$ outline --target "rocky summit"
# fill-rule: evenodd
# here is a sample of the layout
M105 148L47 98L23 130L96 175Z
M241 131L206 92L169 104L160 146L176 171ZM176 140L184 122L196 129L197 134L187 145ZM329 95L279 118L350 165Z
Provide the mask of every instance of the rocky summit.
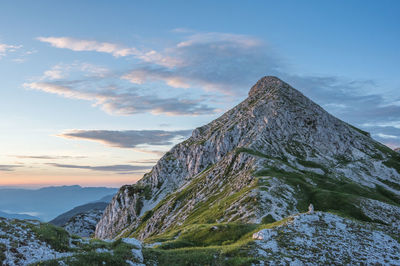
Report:
M126 237L135 237L161 250L176 253L183 248L198 248L197 252L212 252L207 263L217 263L219 258L240 257L239 261L260 264L272 258L278 263L290 263L286 259L300 262L363 263L359 248L348 248L355 243L364 247L369 238L384 239L393 246L369 245L367 249L377 257L364 262L400 264L399 252L400 212L400 154L371 138L370 134L344 122L328 113L322 108L285 82L275 77L268 76L261 79L251 88L247 99L212 122L194 130L190 138L174 147L161 158L151 171L135 184L123 186L108 206L96 227L95 236L101 239L116 239ZM341 247L334 257L326 255L323 261L317 261L317 253L330 252L328 246ZM272 238L275 242L260 240L256 233L261 230L271 230ZM163 261L156 248L149 252L148 259L156 264ZM354 239L366 237L342 247L344 241L342 230ZM300 221L294 226L288 226L285 222L289 219ZM307 213L311 203L318 214ZM281 248L282 240L293 245ZM214 251L203 251L207 246L214 246ZM303 215L312 215L308 218L292 218ZM302 225L313 228L303 232ZM218 241L218 234L226 235ZM314 237L322 240L313 242Z

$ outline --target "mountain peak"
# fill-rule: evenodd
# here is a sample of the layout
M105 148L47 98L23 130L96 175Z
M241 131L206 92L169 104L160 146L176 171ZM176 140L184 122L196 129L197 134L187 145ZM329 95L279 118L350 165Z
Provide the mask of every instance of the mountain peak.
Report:
M256 95L262 92L265 93L266 91L286 89L290 87L289 85L280 79L274 76L264 76L260 80L259 79L255 85L253 85L249 92L249 97Z
M101 239L131 236L143 239L194 224L208 224L237 222L250 224L277 221L307 210L311 202L317 211L337 211L351 217L370 221L379 218L386 224L392 224L392 218L400 222L400 208L391 204L400 204L400 192L397 188L400 178L400 174L392 166L397 167L394 152L375 141L361 131L334 117L293 87L276 77L267 76L262 78L251 88L248 98L210 123L194 130L191 138L175 146L158 161L151 171L135 184L122 187L105 211L103 217L97 225L95 235ZM394 216L388 211L397 208ZM391 195L386 200L383 195Z

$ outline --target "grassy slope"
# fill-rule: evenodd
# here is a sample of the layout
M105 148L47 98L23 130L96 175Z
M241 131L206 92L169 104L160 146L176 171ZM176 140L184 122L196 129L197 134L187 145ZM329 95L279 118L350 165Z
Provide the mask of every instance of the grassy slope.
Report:
M252 234L266 228L272 228L286 223L291 218L286 218L277 222L266 224L244 224L236 223L214 224L202 224L192 225L147 239L146 242L163 242L159 247L144 249L143 253L146 261L152 262L157 262L161 265L250 265L258 260L249 254L253 246Z
M69 250L77 253L72 256L60 259L45 261L40 263L39 265L50 266L55 266L60 265L60 260L67 264L65 265L78 266L84 265L86 266L109 265L129 265L125 260L135 261L135 259L132 255L132 246L123 242L120 240L110 243L105 242L98 240L92 240L87 243L82 243L76 238L75 244L77 244L77 248L71 249ZM101 252L103 253L96 252L96 249L105 249L110 252Z
M254 258L249 256L247 251L251 248L252 243L251 234L265 228L270 228L284 223L285 219L276 223L256 225L231 223L225 224L213 224L213 220L220 215L226 202L230 203L232 199L243 195L250 190L258 186L262 189L263 180L259 179L254 186L236 193L229 197L217 197L201 204L196 209L188 218L182 227L178 227L163 234L149 238L146 242L162 242L163 244L157 248L145 249L144 254L146 259L156 261L162 264L193 265L246 265L254 262ZM358 209L357 205L360 198L369 198L399 206L400 202L397 196L382 187L377 186L374 190L357 184L347 179L338 180L329 176L329 169L314 162L300 160L299 163L306 167L318 168L327 173L323 175L308 171L287 172L277 168L271 167L253 174L260 177L271 176L280 178L293 187L298 189L298 204L297 208L301 211L306 211L310 202L314 204L316 210L333 212L342 216L364 221L372 221ZM247 149L241 149L236 152L244 152L260 157L268 157L261 153ZM175 197L182 198L190 189L190 185L185 191ZM391 158L396 158L397 155L391 154ZM279 159L280 164L285 160ZM218 202L213 205L209 202ZM271 221L265 218L265 222Z
M297 191L296 195L298 203L296 207L301 212L307 211L309 203L313 203L316 210L335 212L353 218L364 221L372 221L368 217L364 215L358 206L360 198L368 198L377 200L388 203L393 205L400 206L400 198L393 193L381 186L374 188L365 187L354 182L344 177L340 179L331 176L329 170L326 166L310 161L298 158L298 162L305 167L321 169L325 174L318 174L311 171L301 170L294 172L285 171L277 167L266 166L264 170L253 173L254 179L250 185L238 191L233 190L230 185L229 174L224 178L224 188L222 191L216 190L206 201L197 203L195 207L184 221L183 226L198 224L210 224L214 223L226 215L225 210L235 202L245 199L243 203L253 202L252 203L256 209L257 203L257 199L248 196L249 192L257 188L262 190L269 184L265 182L265 177L274 177L282 179L285 183L290 185ZM207 172L213 169L214 165L201 173L186 187L182 190L171 194L164 199L152 210L144 214L141 220L139 227L133 231L127 232L125 236L130 236L137 237L138 233L144 229L148 220L159 208L172 201L171 209L177 207L184 208L188 200L195 195L199 185L206 182ZM257 151L245 148L240 148L236 150L236 154L243 153L272 160L278 165L283 165L287 163L285 158L272 158ZM389 161L396 166L400 162L398 154L392 152L388 153L385 147L379 147L382 151L389 155ZM167 230L174 230L181 226L174 226ZM265 216L265 221L273 221ZM395 184L388 184L395 188Z
M256 188L262 189L266 185L264 177L278 177L297 190L297 209L303 212L307 210L309 204L313 203L316 210L333 212L342 216L363 221L372 221L369 217L365 216L358 207L359 198L369 198L395 205L400 207L400 199L391 192L380 186L373 189L359 185L345 178L339 179L332 177L328 168L315 162L299 158L297 162L305 167L321 169L325 174L317 174L311 171L301 170L290 172L274 167L268 166L264 170L253 173L255 178L251 185L233 193L229 187L212 195L207 201L198 203L194 209L181 226L174 226L164 233L146 239L147 243L162 242L158 247L144 249L145 259L150 262L157 262L162 265L247 265L254 262L254 257L248 257L252 244L251 234L265 228L270 228L284 223L286 219L273 223L266 216L262 225L237 223L216 223L216 221L224 215L224 210L234 202L243 197L247 196L248 192ZM142 230L150 217L159 208L172 200L175 205L185 205L186 200L191 197L199 184L205 181L206 176L204 172L193 180L191 184L181 191L172 194L158 204L154 210L147 213L142 217L142 222L137 230L129 233L131 236L135 236L138 231ZM396 169L400 164L399 156L380 145L379 150L389 155L384 164ZM278 166L286 163L285 158L271 158L257 151L242 148L237 150L238 154L242 152L255 156L275 160ZM389 184L393 187L398 184Z

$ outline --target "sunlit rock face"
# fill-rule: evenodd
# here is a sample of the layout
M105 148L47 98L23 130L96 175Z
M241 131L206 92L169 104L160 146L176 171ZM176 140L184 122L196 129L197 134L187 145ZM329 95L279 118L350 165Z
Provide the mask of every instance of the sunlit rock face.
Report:
M212 122L194 130L190 138L174 147L135 185L122 187L105 211L96 227L95 236L102 239L121 237L132 235L141 239L163 232L173 227L194 223L239 222L256 223L279 220L290 215L307 211L311 202L317 211L336 211L355 218L370 221L390 218L379 218L400 215L399 202L400 165L398 153L373 140L368 133L358 129L334 117L288 84L275 77L263 77L251 88L247 99ZM378 215L381 210L390 210L391 215ZM398 227L398 223L392 225Z

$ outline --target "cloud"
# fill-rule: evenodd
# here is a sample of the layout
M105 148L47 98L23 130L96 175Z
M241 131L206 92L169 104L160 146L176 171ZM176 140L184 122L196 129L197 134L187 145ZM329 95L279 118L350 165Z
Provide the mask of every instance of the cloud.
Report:
M65 37L38 37L37 40L48 43L53 47L69 49L75 51L92 51L111 54L115 57L122 57L139 53L135 48L129 48L119 45L113 43L93 41L89 40L82 40L73 38Z
M181 39L174 44L165 46L161 49L152 49L142 50L114 44L68 38L57 38L51 37L40 40L49 42L55 47L71 49L77 51L92 51L105 52L118 56L129 55L135 57L139 63L132 64L131 69L121 72L119 77L141 88L148 86L159 86L160 82L167 87L210 91L215 94L222 93L230 97L243 98L247 93L250 87L261 77L267 75L275 75L286 81L336 116L346 121L369 131L378 139L384 141L381 134L400 136L398 132L391 134L382 131L382 125L389 125L395 123L400 127L400 97L387 98L380 91L381 85L373 80L359 80L334 76L320 75L298 75L292 71L283 58L270 46L265 42L252 36L223 33L198 33L188 30L178 29L174 31ZM65 83L31 83L30 87L72 98L88 100L110 113L125 114L134 114L144 112L160 113L178 115L212 114L218 110L208 106L211 100L198 98L194 100L171 98L163 99L156 96L139 95L135 89L127 91L117 86L113 91L101 91L93 92L83 88L88 86L75 87L77 82ZM400 146L399 139L391 138L391 144ZM49 78L58 74L50 72ZM116 51L126 51L120 54Z
M15 171L16 169L14 168L22 167L22 165L0 165L0 171L7 171L5 172L11 171Z
M0 59L8 54L8 53L15 52L22 47L22 45L16 46L18 45L10 45L2 43L0 43Z
M57 156L41 155L37 156L23 155L14 155L12 156L21 159L37 159L50 160L67 159L80 159L87 158L87 156Z
M68 164L64 164L51 163L47 164L49 165L60 168L79 169L84 169L96 171L117 172L123 172L130 171L132 172L145 170L149 170L150 168L149 166L131 165L116 165L96 166L78 165Z
M131 161L128 163L139 164L154 164L158 162L158 159L149 159L145 160L139 160Z
M272 50L265 43L258 39L250 36L221 33L199 33L187 36L185 40L178 43L175 46L166 48L158 53L159 58L169 58L167 61L176 62L172 67L167 65L155 65L149 64L135 68L121 77L137 84L142 84L146 82L152 82L156 80L164 82L169 86L176 88L192 88L196 87L204 89L208 91L216 91L231 95L245 95L250 85L267 73L273 74L277 72L280 65L280 60Z
M232 95L239 91L244 95L249 85L260 77L279 67L279 59L271 49L266 49L266 44L260 40L251 36L225 33L195 33L187 32L191 34L184 36L185 39L170 47L166 47L159 51L152 49L143 50L132 47L127 47L112 43L78 39L67 37L37 37L39 41L49 43L54 47L68 49L75 51L93 51L111 54L116 57L133 56L143 64L121 76L135 84L142 84L149 81L161 81L174 88L184 88L199 87L211 91L217 91ZM58 73L50 73L58 77Z
M386 139L400 139L400 137L398 136L393 135L389 135L381 133L377 133L376 135L381 138Z
M120 131L98 130L75 130L67 132L57 135L60 137L72 139L79 139L92 141L99 142L106 145L114 147L127 148L135 148L142 145L160 146L163 145L172 145L175 140L184 138L190 135L191 130L170 131L156 130L132 130Z
M216 112L216 109L200 103L200 101L196 100L173 98L160 98L155 95L139 95L134 88L126 91L118 90L104 89L101 91L92 91L83 89L75 88L65 85L60 85L56 83L46 82L33 82L31 83L24 83L23 86L30 89L37 90L59 95L68 98L84 100L93 102L94 106L100 106L105 111L111 114L129 115L149 112L155 114L178 115L199 115L212 114Z
M61 63L54 66L50 69L44 72L43 77L42 75L41 80L60 80L68 78L72 75L76 73L81 74L79 73L84 73L84 77L96 77L101 78L106 76L111 73L107 68L98 66L92 64L86 63L76 62L71 64L63 64Z
M395 148L400 147L400 121L393 121L395 122L383 123L366 123L362 125L363 129L368 130L366 131L372 132L372 136L377 140L385 144L390 147Z
M371 93L368 91L376 91L379 86L373 80L349 80L332 76L331 77L297 76L283 73L282 78L286 80L296 88L331 112L340 117L346 118L346 121L362 126L373 125L378 125L384 123L391 123L400 120L400 106L396 104L397 99L385 99L383 95L376 93Z
M113 43L79 39L67 37L37 37L36 39L42 42L49 43L52 47L67 49L75 51L91 51L110 54L116 57L120 57L133 56L139 59L144 62L157 64L163 66L172 67L181 63L183 63L176 58L166 55L162 55L154 50L140 50L134 47L128 47Z

